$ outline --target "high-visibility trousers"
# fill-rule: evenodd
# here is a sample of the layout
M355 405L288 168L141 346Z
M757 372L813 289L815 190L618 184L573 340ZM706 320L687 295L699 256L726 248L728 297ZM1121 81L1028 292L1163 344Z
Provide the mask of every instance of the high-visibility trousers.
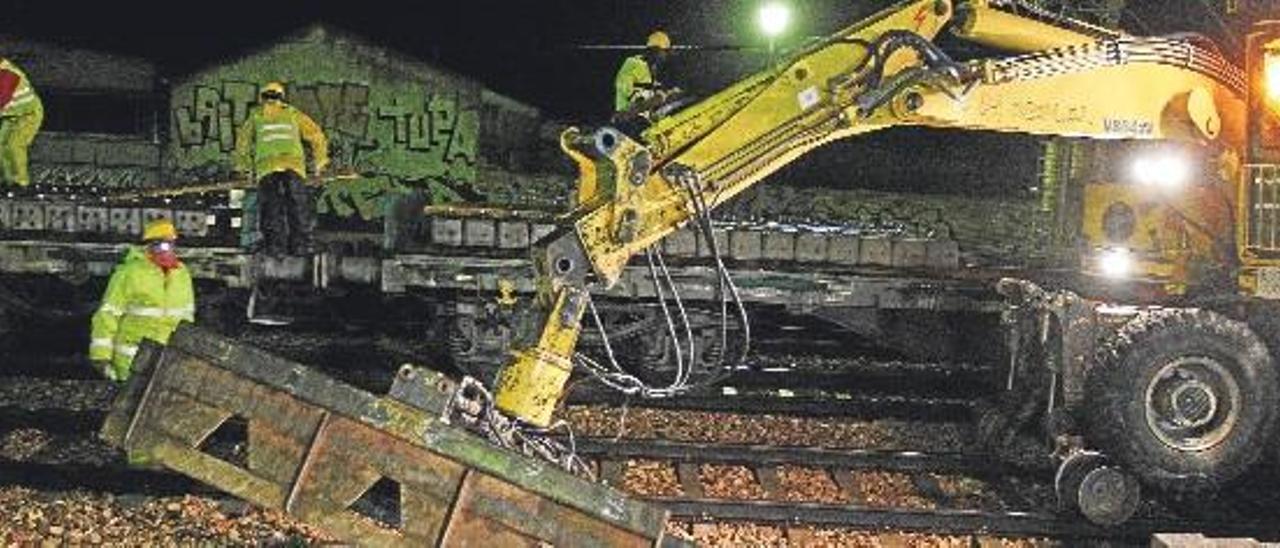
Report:
M30 185L30 177L28 167L28 150L40 128L43 120L43 109L38 107L33 112L16 116L0 117L0 179L0 183L16 184L20 186Z

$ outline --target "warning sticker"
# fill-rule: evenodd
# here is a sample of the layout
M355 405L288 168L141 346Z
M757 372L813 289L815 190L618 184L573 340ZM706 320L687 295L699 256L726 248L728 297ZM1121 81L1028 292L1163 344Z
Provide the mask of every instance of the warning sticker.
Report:
M802 111L808 110L819 103L821 98L820 94L816 86L812 86L805 89L797 95L799 106Z

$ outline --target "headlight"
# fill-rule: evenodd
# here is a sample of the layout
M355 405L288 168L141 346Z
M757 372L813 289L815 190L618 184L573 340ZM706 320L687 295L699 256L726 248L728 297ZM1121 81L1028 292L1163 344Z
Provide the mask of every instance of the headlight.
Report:
M1098 268L1102 275L1109 278L1124 278L1129 276L1133 269L1133 259L1131 253L1128 249L1113 248L1102 251L1097 258L1097 262Z
M765 35L771 38L776 37L784 32L790 21L791 11L786 5L776 2L772 2L761 7L758 13L759 24Z
M1153 155L1140 157L1134 161L1132 168L1134 178L1138 183L1166 188L1177 188L1183 186L1189 181L1192 171L1190 162L1185 156L1171 152L1164 152Z
M1264 53L1264 59L1263 63L1266 92L1267 97L1273 101L1280 101L1280 50L1272 49L1267 49Z

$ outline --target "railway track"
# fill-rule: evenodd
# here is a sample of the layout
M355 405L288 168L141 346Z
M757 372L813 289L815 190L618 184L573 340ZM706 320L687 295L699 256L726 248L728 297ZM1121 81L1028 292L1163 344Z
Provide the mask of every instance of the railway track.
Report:
M694 390L675 398L645 399L631 397L590 381L582 383L569 394L565 403L573 405L592 405L708 412L743 412L811 417L840 417L870 419L899 419L940 422L968 421L979 400L971 395L987 392L967 392L940 386L934 387L927 384L912 386L881 382L837 383L836 379L811 375L788 375L772 372L735 377L735 382ZM63 375L39 372L35 375L0 376L0 385L8 382L24 385L34 382L76 384L96 391L108 385L106 380L91 378L89 374ZM336 378L371 391L385 392L392 379L392 371L371 376L349 371L325 371ZM842 389L827 389L822 386L846 386ZM0 427L7 420L0 412ZM807 386L795 386L797 382Z
M643 407L670 410L716 412L743 412L823 418L836 417L867 419L900 419L929 422L963 422L971 418L978 400L968 397L933 394L894 393L873 391L831 390L819 388L786 388L719 386L696 390L673 398L643 399L634 398L599 385L587 385L576 390L566 399L569 404Z
M612 390L584 376L567 398L568 404L643 407L683 411L748 412L811 417L831 417L903 419L917 421L952 422L968 420L980 396L991 393L992 368L983 365L924 363L858 358L838 358L783 354L761 354L717 385L695 389L676 398L640 400ZM81 355L55 356L42 363L30 357L8 360L0 374L18 386L34 382L82 383L86 386L106 385L87 368ZM374 392L386 392L395 374L392 366L378 367L346 361L339 366L321 365L318 369L337 379Z
M1058 512L1034 496L1035 490L1045 491L1046 471L1007 468L982 453L903 451L692 443L655 440L576 439L578 454L594 464L603 480L628 488L627 477L640 462L669 466L675 476L675 491L638 494L669 509L676 518L688 521L730 521L793 526L797 525L953 535L982 535L1077 540L1144 541L1157 532L1196 532L1214 536L1280 539L1280 524L1236 518L1232 520L1194 520L1173 516L1145 516L1117 528L1101 528L1079 517ZM171 472L129 468L119 461L107 464L21 462L0 459L0 485L15 485L48 491L87 490L125 496L162 496L197 494L217 499L226 497L209 488ZM837 501L788 498L785 474L778 471L788 467L826 473L847 500ZM903 476L914 493L906 498L917 502L903 505L865 501L858 483L887 474ZM736 497L716 490L710 467L747 468L759 487L751 497ZM968 499L943 487L946 475L974 478L997 492L976 508L959 503Z
M759 501L698 500L650 498L654 502L664 505L676 518L846 528L862 530L927 533L949 535L978 535L1041 538L1063 541L1114 541L1142 543L1158 533L1201 533L1209 536L1264 539L1280 539L1280 532L1275 524L1198 522L1179 519L1151 520L1145 519L1133 520L1118 528L1104 528L1080 519L1072 519L1045 512L1000 512L969 510L878 508L853 505Z
M706 520L834 527L958 535L986 535L1077 540L1145 541L1156 533L1196 532L1212 536L1280 539L1280 524L1265 516L1234 516L1203 520L1156 514L1140 517L1114 528L1101 527L1028 496L1036 491L1051 491L1052 471L1011 468L984 454L837 449L686 443L656 440L592 440L578 441L578 453L596 463L603 480L624 485L628 465L637 461L663 462L673 468L681 493L647 494L646 498L667 507L675 517L696 521ZM845 501L791 500L778 470L783 467L796 467L823 473L839 487ZM905 476L916 495L907 497L925 504L911 507L861 502L859 482L867 472ZM761 488L749 499L709 495L702 477L705 466L745 466ZM962 476L985 483L995 495L975 507L966 507L961 496L945 486L947 476Z
M996 374L991 366L965 363L926 363L884 359L843 358L782 354L757 355L714 385L693 390L671 400L650 400L643 404L651 407L716 411L746 410L812 416L873 416L878 413L912 419L912 411L921 410L924 416L937 416L948 421L954 412L966 413L976 397L993 393ZM626 396L585 379L569 397L571 403L622 405L630 402Z
M738 384L777 385L784 380L798 384L811 380L815 382L842 381L858 381L909 378L913 381L964 383L966 387L984 384L1000 374L992 365L980 363L915 362L890 358L834 357L811 353L811 349L797 344L807 352L799 354L783 351L753 353L745 364L737 368L729 378ZM86 354L35 354L16 352L0 364L0 376L58 379L99 379L88 366ZM295 360L318 368L337 372L374 371L394 371L399 364L374 361L345 360L328 368L324 363L314 363L305 356L298 356ZM262 348L272 351L272 345L263 343ZM280 351L281 356L289 356L292 352ZM657 376L667 375L668 371L658 371Z
M625 488L637 462L659 467L669 478L669 489L637 493L667 507L676 517L689 521L728 521L964 535L972 534L1067 539L1143 541L1155 532L1197 532L1211 535L1280 539L1280 524L1252 522L1253 515L1233 509L1196 522L1168 514L1147 512L1119 529L1100 528L1074 515L1058 513L1053 502L1052 470L1015 469L983 454L927 451L846 450L597 438L576 440L579 453L594 464L601 479ZM741 412L811 417L899 418L918 423L969 421L975 400L966 395L992 371L982 366L929 364L766 354L753 368L739 373L726 385L702 390L674 399L635 400L597 386L582 386L570 397L569 403L651 407L671 410ZM194 493L216 498L223 496L193 481L170 473L127 468L117 459L108 463L0 461L0 485L21 485L46 491L86 490L125 495L159 496ZM0 385L25 387L46 381L57 388L49 396L23 399L30 408L0 402L0 437L17 429L36 429L54 436L91 440L105 414L105 380L52 379L2 379ZM796 495L789 483L788 471L799 470L831 486L826 496ZM753 487L750 496L739 497L716 486L716 475L735 472ZM874 487L883 483L894 484L908 504L875 499ZM60 393L99 393L66 410ZM854 380L859 390L813 388ZM976 486L977 493L957 492L956 485ZM363 372L328 370L336 378ZM897 384L902 379L926 379L914 384ZM1263 501L1252 504L1254 510L1274 504Z

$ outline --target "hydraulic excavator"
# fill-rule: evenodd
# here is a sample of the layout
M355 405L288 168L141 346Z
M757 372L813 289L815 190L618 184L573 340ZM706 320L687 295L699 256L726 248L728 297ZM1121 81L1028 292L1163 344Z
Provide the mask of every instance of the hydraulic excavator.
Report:
M1133 509L1138 481L1165 490L1211 490L1239 476L1258 460L1275 427L1277 374L1266 345L1237 312L1243 305L1273 296L1273 183L1275 168L1268 166L1274 111L1266 92L1266 60L1278 55L1264 38L1273 27L1261 23L1249 42L1248 74L1231 62L1207 39L1194 35L1141 39L1077 23L1042 19L1018 2L905 1L790 55L767 70L654 123L635 139L608 127L565 132L561 145L579 166L578 207L543 245L535 260L545 284L544 325L498 377L496 408L531 425L547 425L574 366L585 367L620 390L660 397L678 394L686 385L650 388L611 363L598 363L574 352L581 327L595 323L587 284L613 284L632 256L643 253L661 266L655 243L687 224L696 227L718 257L709 222L710 210L823 144L896 126L913 126L1164 144L1142 168L1155 187L1190 172L1223 198L1237 222L1203 227L1213 239L1236 239L1224 261L1238 261L1235 286L1212 305L1189 308L1125 307L1129 303L1090 301L1066 292L1046 292L1026 281L1006 280L1000 288L1018 304L1007 316L1011 337L1010 391L1022 395L1021 408L1043 409L1063 476L1089 476L1083 490L1112 493L1081 508L1100 522L1122 521ZM960 62L950 57L934 40L946 28L961 38L1015 55ZM1021 377L1046 378L1043 389L1020 390ZM721 264L719 284L730 301L735 289ZM1016 421L996 421L1002 429L1016 428Z
M297 496L311 492L313 471L340 415L358 413L365 429L344 434L357 442L389 428L463 475L476 471L513 487L488 492L491 497L520 497L530 489L591 515L591 504L547 483L472 446L444 443L467 425L483 430L489 441L539 458L559 454L561 464L574 460L536 440L547 432L574 368L585 368L606 385L641 397L677 397L697 383L683 367L670 386L653 387L618 364L607 344L604 363L575 351L581 331L602 326L588 287L615 284L632 257L644 255L656 280L663 278L664 262L656 244L672 232L691 226L709 247L724 323L721 360L743 356L750 346L749 322L711 226L713 209L824 144L900 125L1169 144L1170 154L1189 149L1213 167L1197 171L1230 198L1238 285L1211 308L1155 308L1092 300L1018 280L1004 280L999 289L1008 296L1009 396L984 425L1012 432L1042 415L1049 450L1059 461L1059 494L1098 523L1117 524L1133 514L1140 484L1173 491L1214 489L1239 476L1259 459L1274 429L1279 383L1267 342L1234 313L1256 302L1280 297L1280 168L1272 163L1280 149L1280 121L1272 105L1280 91L1280 25L1260 24L1249 39L1244 72L1207 40L1191 34L1143 39L1041 13L1015 0L916 0L901 2L773 61L768 69L654 121L635 137L611 127L566 130L560 144L579 170L575 208L536 246L533 259L539 287L538 310L490 393L476 383L414 382L392 389L404 397L351 410L354 395L327 399L306 393L312 388L334 397L337 391L286 366L257 370L236 360L265 358L231 350L231 342L208 343L188 329L180 330L168 348L148 350L118 405L103 435L122 447L266 505L278 506L348 532L349 522L324 517L342 510L379 475L406 477L404 462L368 471L359 451L351 453L365 481L343 486L349 491L298 511ZM219 383L183 381L182 365L194 361L205 363L204 379L216 379L219 364L275 388L282 410L291 398L316 406L289 429L297 443L260 459L278 485L222 480L192 464L190 453L203 436L159 443L156 425L175 412L153 408L166 385L215 408L241 400L216 397ZM936 44L943 30L1005 55L958 61ZM644 512L607 497L614 510L596 518L651 539L662 534L634 525ZM417 541L445 542L453 528L448 503ZM662 299L673 336L681 329L679 294ZM256 428L280 428L281 417L249 417L251 457ZM200 431L205 436L236 410L219 408ZM1167 178L1173 169L1157 160L1148 165L1151 178ZM556 514L565 529L590 521ZM406 379L426 375L406 369Z

